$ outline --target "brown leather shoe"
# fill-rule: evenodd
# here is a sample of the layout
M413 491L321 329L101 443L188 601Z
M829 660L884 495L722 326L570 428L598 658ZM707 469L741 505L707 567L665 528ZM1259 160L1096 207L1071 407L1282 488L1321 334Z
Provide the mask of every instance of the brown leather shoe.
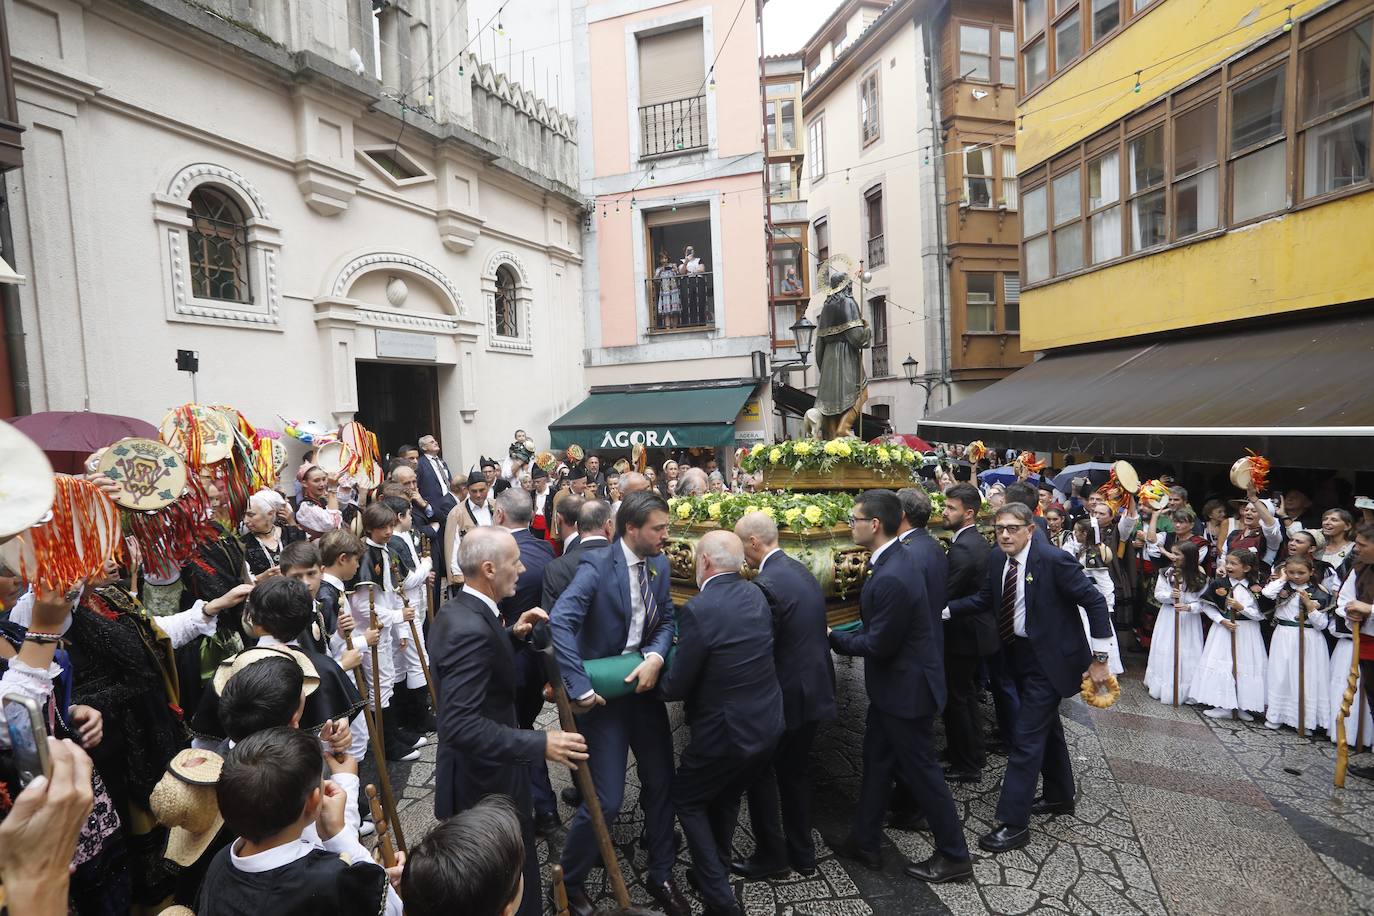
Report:
M679 889L674 879L670 878L662 883L648 882L646 888L653 899L666 916L691 916L691 909L688 902Z
M591 902L585 893L578 892L569 896L569 900L568 913L572 916L593 916L594 908ZM554 910L557 911L557 905L550 896L550 902L554 904Z

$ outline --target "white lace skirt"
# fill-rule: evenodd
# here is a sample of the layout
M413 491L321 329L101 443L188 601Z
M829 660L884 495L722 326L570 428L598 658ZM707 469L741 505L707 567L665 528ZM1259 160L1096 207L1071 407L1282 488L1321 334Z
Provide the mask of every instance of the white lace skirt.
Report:
M1330 659L1329 674L1327 731L1334 744L1337 736L1336 719L1341 709L1352 658L1352 641L1348 639L1338 639ZM1357 693L1350 713L1346 718L1347 744L1352 747L1357 747L1357 736L1362 740L1362 746L1374 746L1374 720L1368 704L1364 699L1364 686L1362 676L1357 681Z
M1251 620L1240 620L1238 624L1235 643L1236 677L1232 671L1232 644L1230 631L1220 623L1214 624L1208 633L1198 668L1190 684L1188 695L1190 701L1224 709L1241 709L1258 712L1264 709L1266 697L1266 674L1267 658L1259 624ZM1239 699L1237 699L1237 681L1239 686Z
M1160 609L1151 638L1151 645L1144 683L1151 696L1166 704L1173 704L1174 675L1175 613L1171 604ZM1177 615L1179 621L1178 680L1181 703L1186 698L1191 681L1197 669L1202 654L1203 640L1200 614L1196 612L1185 612Z
M1277 625L1271 641L1267 677L1267 720L1297 728L1299 720L1299 631L1297 627ZM1331 716L1329 706L1330 662L1323 633L1307 627L1302 635L1304 662L1303 681L1305 685L1304 696L1303 724L1306 729L1325 727Z

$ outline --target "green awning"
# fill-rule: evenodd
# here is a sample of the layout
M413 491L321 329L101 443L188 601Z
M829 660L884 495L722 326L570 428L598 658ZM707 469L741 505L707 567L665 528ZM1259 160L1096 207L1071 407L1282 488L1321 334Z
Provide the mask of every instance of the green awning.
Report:
M621 449L627 451L636 443L652 448L701 447L730 447L734 445L734 424L744 404L755 392L758 384L751 380L731 380L727 383L695 383L692 387L668 385L630 386L610 386L593 389L585 400L550 425L551 449L563 449L574 443L590 450Z

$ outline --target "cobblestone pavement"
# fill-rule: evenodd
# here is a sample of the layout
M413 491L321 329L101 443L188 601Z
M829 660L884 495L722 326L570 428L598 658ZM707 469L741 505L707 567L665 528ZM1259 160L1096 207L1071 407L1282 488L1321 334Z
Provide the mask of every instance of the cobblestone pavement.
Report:
M832 854L824 839L843 837L858 792L865 706L861 661L837 660L841 717L821 730L813 754L819 870L812 878L736 883L748 916L803 914L1007 914L1064 912L1078 914L1216 914L1252 916L1374 912L1374 783L1351 776L1344 791L1331 786L1334 748L1329 739L1307 740L1288 729L1271 733L1260 724L1209 719L1193 707L1167 708L1149 697L1140 681L1144 658L1128 655L1121 700L1110 711L1093 710L1075 697L1062 708L1080 793L1075 816L1036 820L1028 847L994 858L976 849L976 838L991 827L1005 758L993 756L980 784L952 786L975 861L974 881L933 887L903 876L902 866L932 853L929 834L888 830L884 871L875 873ZM413 841L431 827L434 748L431 744L420 761L394 767L405 836ZM623 818L612 830L635 903L650 902L641 885L645 857L635 844L641 829L637 784L631 762ZM539 848L545 883L564 837L561 830ZM599 868L588 883L588 893L604 904L612 900ZM747 815L742 811L735 849L751 852ZM671 708L679 751L689 737L677 705ZM675 870L678 883L690 897L684 871L691 862L684 846ZM566 772L553 773L556 790L570 783Z

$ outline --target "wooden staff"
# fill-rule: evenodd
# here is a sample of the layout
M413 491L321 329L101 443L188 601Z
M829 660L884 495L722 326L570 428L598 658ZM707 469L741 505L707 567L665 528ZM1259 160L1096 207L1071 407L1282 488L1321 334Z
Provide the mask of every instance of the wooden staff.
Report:
M1180 616L1179 603L1181 599L1181 574L1174 574L1174 586L1172 595L1175 627L1173 653L1173 705L1176 709L1179 705L1180 650Z
M573 772L574 779L581 793L596 837L606 873L618 906L624 909L630 906L628 891L596 791L588 761L582 761ZM541 657L547 680L553 691L559 714L561 727L565 732L578 733L576 721L553 647L551 634L546 624L535 627L531 645Z
M555 908L554 916L569 916L569 902L564 879L564 874L561 865L555 864L552 869L551 875L553 888Z
M1307 602L1311 600L1305 593L1299 591L1298 628L1298 644L1299 654L1298 665L1299 671L1298 700L1299 713L1298 734L1302 737L1306 737L1305 724L1305 651L1304 632L1306 628L1307 608Z
M1337 747L1334 774L1334 786L1340 788L1344 788L1349 755L1349 747L1347 737L1346 718L1350 713L1356 694L1359 677L1360 639L1363 621L1352 627L1352 659L1345 692L1337 719Z
M369 692L365 676L360 666L354 669L356 679L364 704L364 713L370 712L366 719L369 729L372 747L379 774L383 805L389 814L398 845L403 850L407 849L396 811L396 805L387 767L383 730L383 714L381 706L380 671L378 660L378 646L374 644L371 648L372 667L375 690L372 694L376 699L375 710L368 706ZM370 625L374 629L378 629L375 605L375 583L361 582L358 587L368 586L369 596Z
M433 709L436 715L438 711L437 695L431 675L425 651L419 635L415 621L413 617L408 623L426 682ZM404 607L408 610L412 609L404 588L400 588Z
M384 867L391 868L396 864L394 852L388 830L390 823L384 813L383 807L378 798L376 786L369 784L364 788L376 830L378 848L380 848Z
M427 623L433 624L433 598L431 586L427 576L424 585L424 603ZM430 542L428 536L422 533L420 540L420 556L421 560L430 558ZM426 675L428 681L428 671ZM431 685L431 694L433 690Z

